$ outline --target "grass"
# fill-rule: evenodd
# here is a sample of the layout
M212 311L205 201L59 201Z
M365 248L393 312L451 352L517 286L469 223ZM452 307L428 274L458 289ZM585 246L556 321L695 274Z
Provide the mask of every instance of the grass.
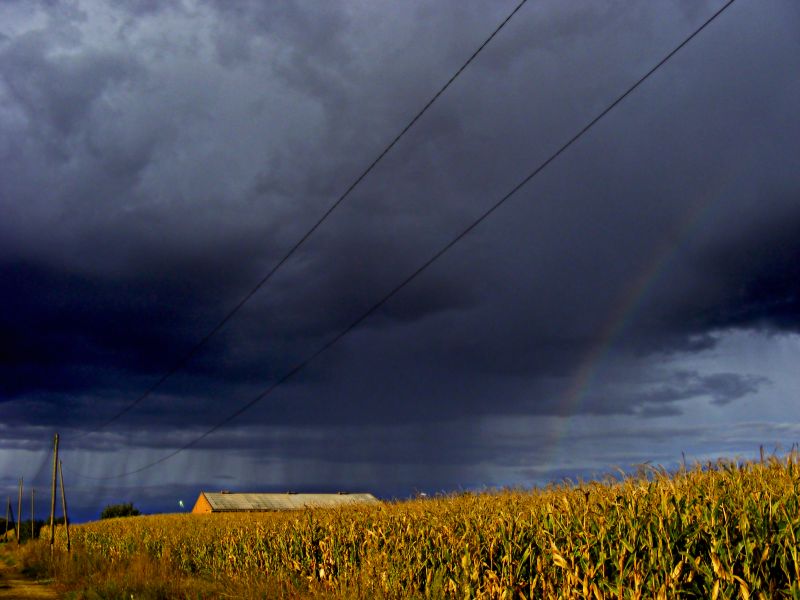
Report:
M800 468L796 452L785 458L743 463L718 462L671 474L654 468L640 476L619 480L555 486L540 490L455 495L367 507L271 514L162 515L106 520L72 528L73 553L66 556L62 533L52 562L46 544L23 544L26 564L55 579L74 598L270 598L277 597L414 598L467 597L506 598L800 598L800 495Z

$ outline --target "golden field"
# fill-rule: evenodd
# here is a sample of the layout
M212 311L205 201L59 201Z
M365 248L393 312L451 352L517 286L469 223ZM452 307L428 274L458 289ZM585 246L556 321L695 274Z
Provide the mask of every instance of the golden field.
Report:
M720 462L674 473L651 469L636 477L599 483L567 484L537 490L455 495L358 508L273 514L161 515L113 519L72 527L73 553L67 557L63 528L59 531L57 555L50 568L55 579L73 591L73 597L108 597L92 588L113 583L124 597L215 597L223 588L230 597L306 596L420 598L456 597L517 598L800 598L800 468L796 452L785 458L745 463ZM208 586L154 587L125 578L136 572L146 579L164 577ZM49 554L42 543L28 551L31 567L45 569Z

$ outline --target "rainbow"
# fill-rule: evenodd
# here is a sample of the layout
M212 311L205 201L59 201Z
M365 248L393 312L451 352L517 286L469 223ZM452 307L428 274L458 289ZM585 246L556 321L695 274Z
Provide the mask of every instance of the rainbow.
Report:
M579 413L587 393L614 345L631 323L655 284L669 269L672 262L686 244L709 219L714 209L729 187L715 182L713 190L698 195L696 199L687 209L676 225L661 239L638 274L625 288L598 332L594 342L571 377L565 390L558 399L558 417L546 455L545 465L557 454L562 442L568 435L572 416Z

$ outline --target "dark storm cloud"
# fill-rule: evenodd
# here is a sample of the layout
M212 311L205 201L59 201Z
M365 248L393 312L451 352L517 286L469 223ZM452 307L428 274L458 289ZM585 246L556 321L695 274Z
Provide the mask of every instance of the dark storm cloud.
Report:
M34 133L49 141L66 142L83 125L95 102L110 87L129 78L136 68L136 64L123 55L111 53L89 53L77 59L70 57L48 58L46 54L49 44L45 36L38 34L30 34L12 42L3 52L4 62L3 77L10 95L24 111Z
M773 221L765 217L763 225L756 230L746 230L712 250L703 265L708 273L712 273L719 290L719 301L711 308L706 309L705 315L712 324L721 328L730 327L751 327L776 332L787 331L800 332L800 188L791 197L796 210Z
M0 29L0 299L0 389L4 422L82 430L131 402L197 342L264 275L512 7L474 3L367 6L215 2L185 7L138 1L39 5L39 20L28 22L20 2ZM479 423L491 417L608 416L678 418L689 402L728 405L768 388L762 375L661 366L662 360L709 351L725 331L747 329L798 332L798 97L797 6L775 1L762 10L742 1L500 210L329 352L220 434L204 440L203 448L268 449L271 456L312 460L325 454L345 465L364 455L377 464L426 462L459 468L484 461L507 465L543 450L536 442L523 450L491 443ZM531 2L280 272L180 373L104 433L81 440L83 448L107 451L120 444L162 450L185 442L245 403L364 312L542 161L719 5L712 2L660 6L610 2L579 5ZM597 372L574 402L568 398L584 372ZM264 436L246 433L253 424L280 428ZM300 452L289 441L294 433L303 442Z
M713 404L723 406L750 394L757 392L760 386L767 382L763 377L750 376L731 373L716 373L712 375L702 376L694 372L679 371L672 374L662 383L654 389L640 392L638 404L642 406L646 416L662 416L666 414L679 414L678 408L669 405L679 401L707 396L711 398ZM627 398L628 402L632 399Z

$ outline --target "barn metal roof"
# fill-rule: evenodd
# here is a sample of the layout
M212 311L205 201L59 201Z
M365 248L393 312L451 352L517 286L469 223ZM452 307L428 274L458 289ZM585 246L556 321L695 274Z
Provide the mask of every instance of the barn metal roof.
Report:
M214 511L274 511L297 510L308 508L329 508L345 506L356 504L371 504L378 503L377 499L370 493L338 494L284 493L226 493L202 492Z

